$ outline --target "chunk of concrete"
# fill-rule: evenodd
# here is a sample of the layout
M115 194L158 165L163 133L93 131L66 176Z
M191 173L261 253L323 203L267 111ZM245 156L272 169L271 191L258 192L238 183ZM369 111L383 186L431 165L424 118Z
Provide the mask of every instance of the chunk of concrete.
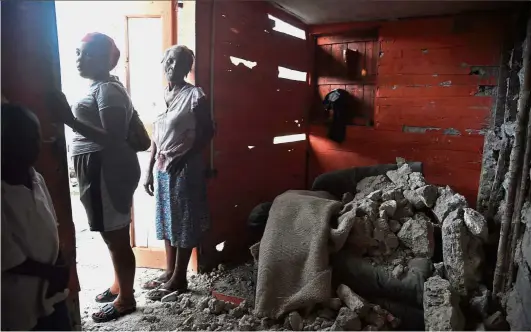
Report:
M490 296L490 292L484 285L480 285L478 289L469 300L469 306L472 311L478 316L486 319L488 315L489 300Z
M468 274L466 269L467 255L466 256L469 239L466 227L463 220L463 209L459 209L451 212L443 222L442 231L443 260L447 277L454 291L463 296L467 296L467 289L469 285Z
M377 190L383 190L393 185L391 181L384 175L380 175L378 176L368 177L364 178L357 183L356 188L357 193L355 196L356 199L364 198L371 193Z
M368 196L367 194L367 198L373 201L377 202L381 200L382 196L382 190L377 190L373 192L371 192Z
M438 276L444 279L446 279L446 273L444 265L444 262L439 262L434 264L434 270L433 274L434 276Z
M432 258L434 251L434 239L433 226L429 218L422 213L417 213L414 218L409 218L403 225L397 235L400 240L407 248L411 249L414 255L418 257Z
M409 176L408 182L409 188L413 190L426 186L426 182L423 175L419 172L412 172Z
M379 208L380 211L384 211L389 218L392 218L394 215L397 209L397 202L394 200L390 200L382 203Z
M389 189L384 190L382 196L382 200L385 201L393 200L398 202L404 199L403 190L399 188L393 187L387 188Z
M342 284L338 287L337 292L338 296L349 309L356 313L363 318L367 313L370 308L370 306L368 302L360 296L353 292L348 286Z
M386 174L389 179L396 185L400 187L408 187L409 185L409 176L412 172L412 171L408 164L403 164L401 167L396 170L392 170L387 172Z
M454 192L451 188L447 186L446 188L439 188L439 196L434 206L433 211L437 218L439 223L443 223L445 219L451 212L456 210L460 208L466 208L467 204L466 199L461 195Z
M359 317L355 312L348 308L345 307L340 310L338 315L334 323L331 328L332 331L357 331L361 330L361 321Z
M488 239L488 229L486 219L478 212L473 209L469 208L464 208L464 221L470 233L486 242Z
M413 208L412 204L406 199L405 198L397 202L397 210L394 215L394 218L399 220L403 218L411 217L414 215Z
M459 296L451 290L450 282L437 276L435 276L428 279L424 284L424 293L423 300L425 327L426 331L462 331L465 326L465 319L459 307Z
M421 197L421 198L424 203L428 208L432 208L436 202L439 193L437 187L432 185L427 185L419 188L414 191Z
M415 192L417 191L411 190L404 190L403 195L404 193L404 196L414 208L418 210L426 207L426 206L420 195Z
M389 229L394 233L398 233L400 230L402 226L402 224L396 220L392 219L388 220Z

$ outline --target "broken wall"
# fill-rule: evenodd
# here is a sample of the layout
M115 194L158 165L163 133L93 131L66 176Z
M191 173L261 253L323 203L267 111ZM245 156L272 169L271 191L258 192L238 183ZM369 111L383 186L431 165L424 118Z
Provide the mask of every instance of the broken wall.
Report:
M363 33L372 29L377 31L376 51L367 47L361 65L369 74L365 78L329 76L315 80L315 89L321 97L315 103L320 103L325 94L336 87L351 91L369 91L369 95L352 94L372 109L372 123L354 123L348 126L346 142L335 144L326 138L326 127L318 115L313 114L310 132L311 153L309 163L309 179L312 180L321 173L344 168L394 162L396 157L423 162L425 176L428 182L439 185L448 185L465 196L471 205L475 204L480 177L485 129L488 125L494 101L503 37L503 25L506 17L496 13L460 16L402 20L387 22L341 24L310 27L310 32L316 38L317 52L328 55L328 61L317 61L315 71L319 73L325 71L322 66L330 66L330 58L335 60L337 66L342 66L341 50L362 42L368 45ZM371 82L370 67L376 61L376 75ZM375 92L373 102L370 92L373 83ZM328 38L327 45L321 45L324 38Z
M304 30L303 24L266 2L219 2L203 1L197 3L196 30L197 40L196 83L204 89L209 99L213 101L212 107L217 130L209 158L214 175L209 181L208 193L212 220L212 228L200 249L199 264L204 267L223 260L236 260L238 256L248 255L249 251L247 220L253 207L262 202L272 201L277 195L288 189L303 189L305 184L306 141L301 141L274 145L274 137L305 133L303 125L309 98L310 90L306 80L301 81L279 78L280 67L307 73L309 69L311 54L308 50L307 41L276 30L271 15ZM223 251L218 252L214 246L224 242Z

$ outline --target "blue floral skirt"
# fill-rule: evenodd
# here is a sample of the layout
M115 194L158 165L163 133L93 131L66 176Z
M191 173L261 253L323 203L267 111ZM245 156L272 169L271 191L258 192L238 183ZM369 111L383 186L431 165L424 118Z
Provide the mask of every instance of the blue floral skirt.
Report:
M158 170L156 171L155 178L156 218L156 231L157 239L162 240L169 240L173 246L184 248L193 248L198 246L204 232L208 230L210 226L210 219L206 191L206 176L202 154L199 154L191 158L179 174L174 175Z

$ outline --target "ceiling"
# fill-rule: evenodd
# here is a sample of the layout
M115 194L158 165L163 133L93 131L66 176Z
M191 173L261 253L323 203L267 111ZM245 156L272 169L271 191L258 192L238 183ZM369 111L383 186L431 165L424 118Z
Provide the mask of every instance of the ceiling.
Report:
M456 14L468 11L480 11L497 9L511 4L511 1L450 1L446 0L404 1L397 0L393 1L361 0L273 0L275 3L288 12L294 15L307 24L319 24L375 20L387 20L401 18Z

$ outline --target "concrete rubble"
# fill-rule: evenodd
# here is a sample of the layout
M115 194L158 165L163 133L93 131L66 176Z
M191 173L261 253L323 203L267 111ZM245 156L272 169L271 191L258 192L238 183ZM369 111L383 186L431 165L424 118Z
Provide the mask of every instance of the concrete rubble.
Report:
M480 214L469 208L463 196L446 187L439 187L428 184L421 173L413 172L405 162L400 168L387 174L363 179L357 185L357 193L344 193L342 200L344 207L338 218L348 218L353 226L343 249L373 266L383 267L392 280L408 282L418 274L414 263L418 260L425 260L430 274L421 281L417 299L424 307L424 322L427 330L460 330L464 328L464 318L459 307L459 297L464 297L472 309L487 320L488 291L482 287L480 270L483 260L482 244L488 233L486 223ZM235 268L220 267L210 274L197 275L190 278L191 292L180 295L171 303L149 302L142 298L146 291L137 291L138 311L117 321L106 324L94 324L86 314L83 329L90 330L198 330L218 331L223 330L296 330L311 331L350 330L379 331L400 328L401 321L397 316L374 303L369 302L342 283L330 300L302 312L294 311L278 320L253 315L253 309L257 271L256 264L249 263ZM210 295L211 288L223 294L246 299L240 305L226 303ZM436 245L442 246L442 261L435 261ZM443 240L437 240L436 232L439 228Z
M437 251L442 253L441 261L432 262L432 273L436 278L427 286L434 287L447 296L447 300L436 299L432 296L424 299L424 304L434 308L436 303L441 303L446 309L447 315L441 323L435 309L431 312L425 310L425 320L426 328L437 329L447 329L464 328L464 322L459 305L459 298L465 296L471 308L484 318L488 305L486 290L481 286L482 278L481 270L484 260L483 245L488 239L487 223L482 215L469 207L464 197L447 186L439 187L429 184L420 173L412 171L408 164L403 164L396 170L387 172L385 176L377 176L364 179L358 183L353 201L344 203L357 208L354 226L347 242L352 253L369 261L375 266L385 267L391 277L400 280L407 274L408 262L415 258L435 259L434 255ZM366 329L379 329L379 321L373 321ZM370 208L358 208L369 204L364 203L370 195ZM437 229L440 235L441 239L436 239ZM373 214L377 208L378 215ZM392 242L396 238L398 243ZM355 309L349 308L358 314Z
M464 329L465 325L465 319L459 305L459 296L453 292L451 287L450 282L437 276L428 279L424 285L424 306L425 328L428 331L460 331Z

